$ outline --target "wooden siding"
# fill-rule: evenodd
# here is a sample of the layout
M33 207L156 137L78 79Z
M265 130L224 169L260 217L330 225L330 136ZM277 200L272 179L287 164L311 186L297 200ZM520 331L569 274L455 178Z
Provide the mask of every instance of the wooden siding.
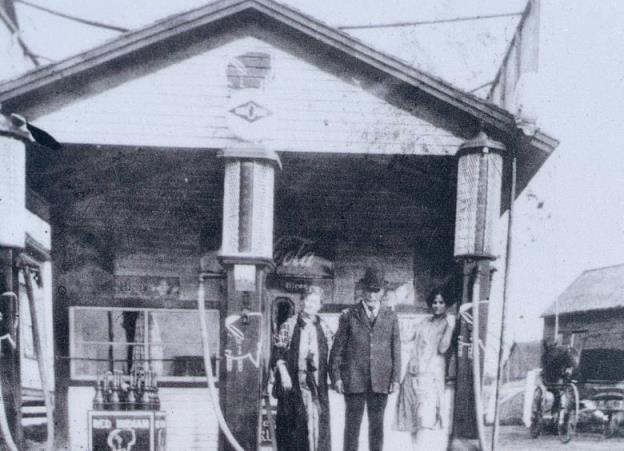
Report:
M264 142L269 148L279 151L297 151L396 154L424 154L441 155L454 153L461 139L406 110L393 105L385 99L388 89L382 82L374 84L348 76L342 78L304 60L285 50L254 37L243 37L151 73L128 81L121 85L87 98L38 119L37 124L49 131L61 142L199 148L222 148L237 142L228 127L228 93L225 64L233 57L249 51L270 53L272 64L270 78L266 85L265 98L273 115L260 125L268 130Z
M563 336L565 344L572 333L578 334L582 343L574 343L574 345L586 349L593 349L597 348L608 349L624 349L624 309L619 308L609 310L582 312L561 315L559 319L559 331ZM554 338L555 320L554 316L544 317L544 325L543 338L550 343Z
M59 169L48 167L49 174L41 176L48 185L58 233L56 264L62 268L56 279L71 305L111 305L112 275L181 276L181 300L195 300L200 257L213 261L221 241L222 187L223 179L221 163L211 152L162 150L129 150L82 146L68 149L60 156ZM352 303L354 282L365 264L374 263L387 266L391 283L414 282L419 300L453 271L452 249L455 205L455 159L448 157L343 155L315 153L282 154L283 170L277 175L275 201L275 240L287 236L296 236L315 241L319 255L335 262L337 281L334 303ZM207 300L218 301L217 291L207 293Z

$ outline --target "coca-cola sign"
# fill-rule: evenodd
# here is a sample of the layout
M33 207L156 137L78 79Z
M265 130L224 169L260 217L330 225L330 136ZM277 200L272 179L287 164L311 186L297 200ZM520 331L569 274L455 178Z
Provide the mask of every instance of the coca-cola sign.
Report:
M283 275L289 275L303 277L317 277L322 278L333 277L333 262L320 256L316 255L315 248L316 241L297 236L284 236L275 241L273 254L276 267L276 273Z
M313 249L314 241L296 236L285 236L280 238L275 242L274 249L274 259L276 266L310 266L313 262L314 253Z

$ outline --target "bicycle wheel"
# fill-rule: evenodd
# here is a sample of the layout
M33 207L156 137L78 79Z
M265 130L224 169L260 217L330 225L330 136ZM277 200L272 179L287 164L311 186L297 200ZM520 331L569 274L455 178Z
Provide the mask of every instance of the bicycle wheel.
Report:
M575 386L572 384L568 384L562 388L561 393L560 411L559 411L557 432L559 439L562 443L568 443L573 437L575 433L578 414L578 393Z
M534 395L533 397L531 410L530 429L530 435L532 438L536 438L540 436L542 430L543 414L543 400L542 391L540 387L536 387L534 391Z

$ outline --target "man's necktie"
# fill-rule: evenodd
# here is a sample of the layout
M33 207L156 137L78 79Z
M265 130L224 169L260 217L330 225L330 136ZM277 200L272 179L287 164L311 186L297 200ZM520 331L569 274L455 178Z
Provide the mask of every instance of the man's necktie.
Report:
M372 326L374 326L376 318L374 311L374 308L370 307L367 307L369 312L369 322L372 328Z

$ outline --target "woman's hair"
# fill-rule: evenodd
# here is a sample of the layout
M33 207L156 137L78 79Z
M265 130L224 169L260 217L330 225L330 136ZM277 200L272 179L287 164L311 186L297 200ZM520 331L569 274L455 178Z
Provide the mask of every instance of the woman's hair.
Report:
M314 294L318 294L322 300L324 296L324 292L322 288L316 285L311 285L309 286L308 286L302 291L300 299L304 300L310 295Z
M443 289L439 288L436 288L430 292L426 299L426 303L429 308L431 308L436 297L436 296L440 295L442 298L446 306L448 307L453 304L452 303L447 296Z

